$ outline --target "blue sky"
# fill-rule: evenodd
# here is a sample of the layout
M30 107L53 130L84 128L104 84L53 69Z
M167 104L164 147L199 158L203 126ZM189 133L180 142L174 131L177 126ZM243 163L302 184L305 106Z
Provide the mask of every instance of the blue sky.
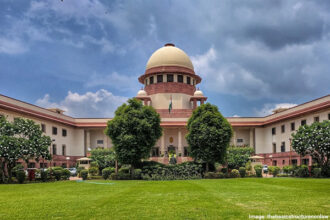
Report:
M330 5L328 1L221 1L122 1L77 0L24 1L0 0L0 94L45 107L59 107L66 110L66 114L77 117L112 117L115 109L129 98L134 96L142 86L137 80L138 76L144 73L145 65L152 52L170 41L183 50L191 57L196 71L203 79L200 88L208 98L209 102L216 104L225 116L263 116L278 106L293 106L326 95L330 93Z

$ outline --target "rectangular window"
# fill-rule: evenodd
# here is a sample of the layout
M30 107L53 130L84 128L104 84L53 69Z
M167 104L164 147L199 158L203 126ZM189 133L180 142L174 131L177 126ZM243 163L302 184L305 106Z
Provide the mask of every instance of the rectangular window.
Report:
M57 127L52 127L52 133L53 135L57 135Z
M145 79L145 86L149 85L148 84L148 79Z
M67 136L67 130L66 129L62 129L62 136L65 137Z
M189 147L184 147L184 157L189 157Z
M277 166L277 161L275 159L272 163L273 166Z
M66 145L62 145L62 155L65 156L66 154Z
M281 152L285 152L285 142L282 142L281 147Z
M273 143L273 153L276 153L276 143Z
M314 122L319 122L319 117L317 116L318 117L314 117Z
M189 77L187 77L187 84L189 84L190 86L191 82L191 78Z
M41 129L43 133L46 133L46 125L45 124L41 124Z
M328 120L330 120L330 112L328 115Z
M303 165L309 165L309 159L303 159L302 162Z
M173 82L173 74L167 74L167 82Z
M150 84L153 84L154 83L154 79L152 75L150 78Z
M239 138L238 140L237 138L237 143L243 143L243 139Z
M282 125L281 128L281 132L284 133L285 131L285 125Z
M276 127L272 128L272 135L276 135L276 128L274 128Z
M97 140L97 144L104 144L104 141L102 140Z
M154 147L152 150L152 157L159 157L159 147Z
M178 81L179 83L183 83L183 75L178 75L177 78L178 76Z
M56 144L53 144L52 149L52 151L53 155L57 155L57 149Z
M296 166L297 164L297 159L292 159L291 161L291 165Z
M291 125L291 131L294 131L295 129L295 122L292 122Z
M282 160L282 165L285 165L285 160Z
M159 83L163 82L163 75L157 75L157 83Z
M301 126L306 125L306 120L301 120L301 125L303 125Z
M35 163L31 162L32 163L28 163L28 168L35 168Z
M47 168L47 163L40 163L40 168Z

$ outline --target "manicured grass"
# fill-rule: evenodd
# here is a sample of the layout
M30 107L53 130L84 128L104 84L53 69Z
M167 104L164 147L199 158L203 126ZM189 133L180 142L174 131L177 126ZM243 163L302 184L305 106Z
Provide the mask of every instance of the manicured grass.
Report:
M179 181L90 181L86 182L62 181L58 182L16 185L0 185L0 219L135 219L248 219L250 214L275 214L279 215L292 214L317 215L321 214L330 216L330 179L269 178L267 179L246 178L240 179L197 180ZM95 183L115 183L113 184L93 184Z

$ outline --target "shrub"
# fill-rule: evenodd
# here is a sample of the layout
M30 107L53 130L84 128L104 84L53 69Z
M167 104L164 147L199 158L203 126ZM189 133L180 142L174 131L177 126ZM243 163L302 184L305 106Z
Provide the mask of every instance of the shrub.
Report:
M131 175L128 173L118 173L118 178L116 179L123 180L127 180L131 179Z
M16 177L18 181L20 184L24 183L26 175L25 174L24 170L18 170L16 173Z
M231 169L230 176L230 177L235 178L241 177L240 176L240 174L238 170L237 169L233 169L232 171Z
M71 174L69 170L67 169L63 169L62 174L62 179L67 180L70 178Z
M118 173L129 173L130 171L129 167L121 167L118 171Z
M283 167L283 172L286 174L292 174L293 168L291 165L288 165Z
M77 174L80 178L81 177L80 172L86 168L82 167L78 167L77 170Z
M287 174L278 174L277 177L289 177L289 175Z
M322 177L321 176L321 170L322 172L321 168L314 168L312 171L313 177L318 178Z
M279 174L280 170L281 169L277 166L270 166L268 167L269 173L270 174L274 175L272 176L275 177Z
M133 170L132 179L141 179L142 170L140 169L135 169Z
M239 169L239 173L242 178L244 178L246 174L246 168L244 167L240 167Z
M40 175L42 182L46 182L48 178L48 171L46 170L41 170L40 173Z
M254 168L255 170L260 168L261 169L262 169L262 165L258 164L254 166Z
M86 170L82 170L81 169L80 174L83 180L87 180L88 176L88 171Z
M254 167L255 171L257 177L262 177L262 168L258 167L254 166L256 167Z
M225 178L225 174L221 172L219 172L218 174L217 172L218 178L222 178L220 179Z
M118 174L114 173L111 173L110 178L112 180L117 180L118 178Z
M17 164L12 170L12 176L15 177L16 177L16 173L19 171L24 170L24 166L21 164Z
M250 159L245 165L246 171L252 171L252 167Z
M222 170L219 172L226 173L228 172L228 168L224 168L226 167L220 169Z
M54 172L54 176L57 181L59 181L60 180L62 175L62 171L58 170L55 170Z
M105 180L109 178L111 174L115 172L115 168L107 167L109 168L104 168L102 171L102 176Z
M303 166L297 166L294 171L295 176L300 177L309 177L309 171L307 166L305 165L301 165Z
M91 167L88 169L88 173L92 176L94 176L98 174L98 168L96 167Z
M215 179L217 177L215 172L207 172L204 174L204 178L207 179Z

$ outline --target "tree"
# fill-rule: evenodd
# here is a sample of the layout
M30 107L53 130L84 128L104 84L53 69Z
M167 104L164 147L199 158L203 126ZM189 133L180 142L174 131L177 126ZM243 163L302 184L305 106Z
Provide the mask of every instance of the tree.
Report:
M216 106L208 103L202 105L195 109L191 117L188 121L188 133L186 137L190 150L191 156L197 160L200 160L206 163L206 171L208 171L208 164L216 162L223 162L224 157L226 154L226 150L229 145L231 137L233 132L231 126L227 120L223 117Z
M321 166L323 175L329 175L329 168L330 164L329 160L330 156L330 120L326 120L322 122L315 122L311 125L300 126L297 132L292 134L293 139L292 140L292 147L296 152L302 156L310 155L317 160L318 164Z
M118 161L124 164L131 164L131 171L133 171L135 165L144 158L148 158L150 154L150 151L162 134L162 129L160 126L160 115L150 106L144 106L141 101L134 98L128 100L128 104L124 104L117 109L115 113L115 117L107 123L107 127L104 133L111 138L116 154Z
M226 161L227 159L228 168L233 169L238 169L241 167L245 167L246 163L249 161L249 157L254 153L254 149L250 147L242 147L232 146L227 149Z
M116 156L114 150L112 149L94 149L91 151L91 155L90 158L97 163L100 173L101 173L104 168L110 167L114 167L115 165Z
M0 119L0 159L2 174L2 180L4 180L6 172L9 181L11 181L11 171L15 166L17 161L21 159L27 162L31 159L38 161L42 158L47 160L52 159L48 149L51 144L51 138L47 136L43 135L41 130L40 125L35 124L35 122L31 120L19 118L15 118L13 122L9 122L3 115Z

